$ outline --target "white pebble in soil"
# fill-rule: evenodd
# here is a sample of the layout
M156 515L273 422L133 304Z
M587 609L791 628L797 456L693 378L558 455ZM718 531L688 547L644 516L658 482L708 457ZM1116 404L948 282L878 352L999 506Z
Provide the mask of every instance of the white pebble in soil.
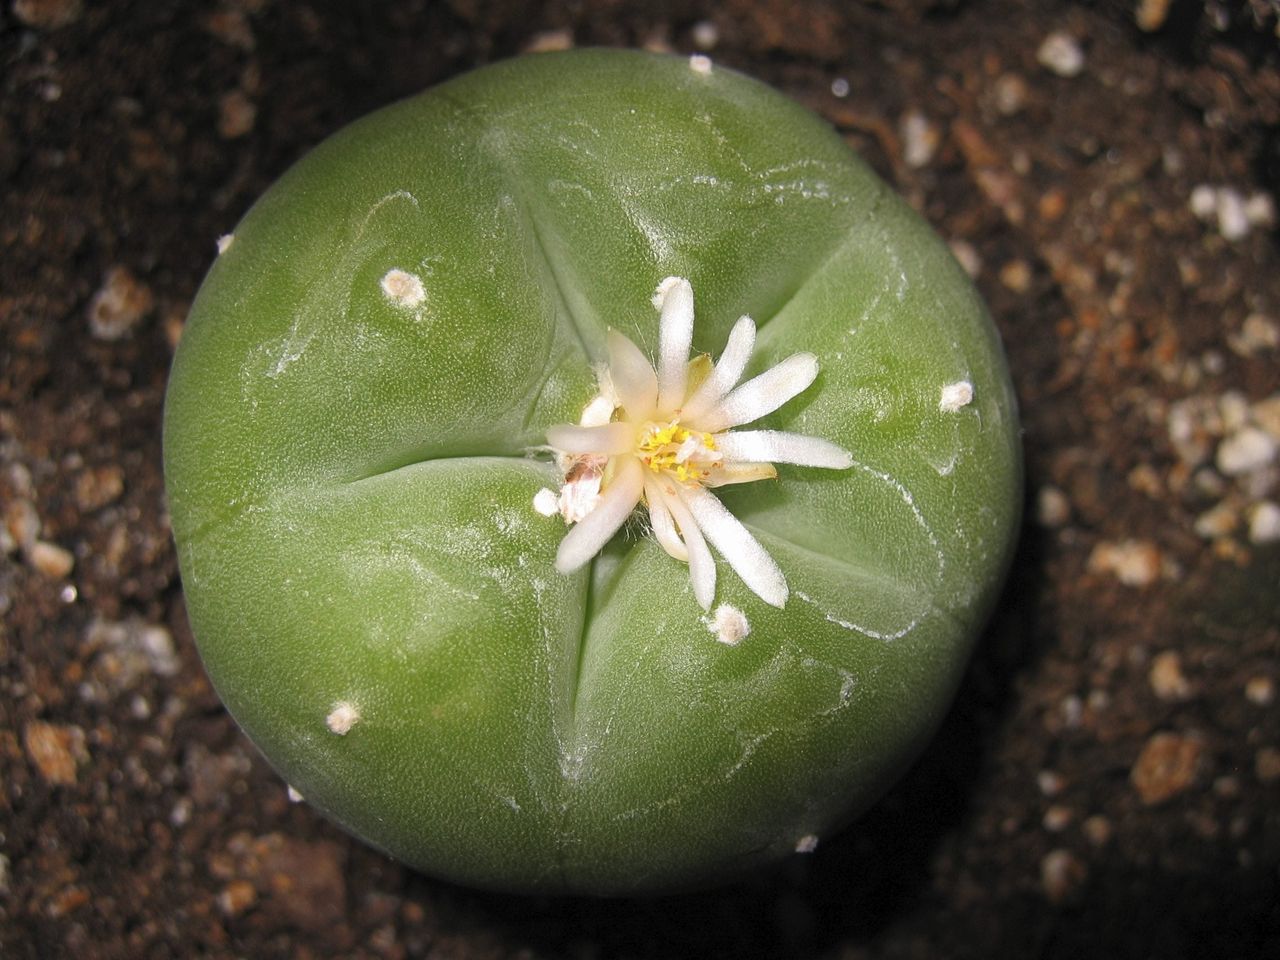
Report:
M1162 570L1162 556L1157 546L1149 541L1135 540L1116 542L1101 541L1091 553L1087 563L1088 570L1095 573L1111 573L1125 586L1138 587L1150 586L1160 575Z
M1280 542L1280 506L1272 501L1262 501L1254 506L1250 512L1248 534L1250 542L1259 545Z
M118 340L130 334L137 325L154 308L154 297L149 287L140 281L124 266L116 266L107 271L102 285L90 301L88 312L90 332L95 339L110 341Z
M797 842L795 847L795 851L800 854L808 854L812 853L817 849L819 842L819 838L813 834L809 834L800 838Z
M1234 477L1257 470L1271 463L1275 458L1277 450L1277 442L1265 431L1256 427L1248 426L1240 429L1225 438L1217 450L1216 463L1218 470L1224 475Z
M1037 51L1037 59L1040 64L1055 74L1065 78L1077 77L1083 70L1085 65L1085 56L1077 40L1068 33L1056 31L1047 36Z

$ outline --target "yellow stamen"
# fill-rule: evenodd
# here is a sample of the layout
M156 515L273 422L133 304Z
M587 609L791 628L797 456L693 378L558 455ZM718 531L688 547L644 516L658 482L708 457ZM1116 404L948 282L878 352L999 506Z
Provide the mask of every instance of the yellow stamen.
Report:
M645 465L655 473L670 472L682 483L705 481L710 475L710 470L719 464L719 458L709 459L696 454L713 453L718 449L713 435L706 432L692 431L679 425L678 419L663 425L651 424L637 446L637 454ZM682 449L691 438L699 447L694 456L680 457Z

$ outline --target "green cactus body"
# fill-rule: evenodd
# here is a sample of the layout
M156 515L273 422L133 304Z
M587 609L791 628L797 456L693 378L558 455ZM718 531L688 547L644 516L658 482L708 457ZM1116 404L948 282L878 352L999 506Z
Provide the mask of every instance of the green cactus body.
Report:
M522 58L470 74L348 126L297 164L250 210L213 267L194 305L172 372L165 417L166 481L189 613L206 669L233 716L292 786L355 834L422 870L463 883L503 889L630 894L704 883L812 844L879 797L917 754L945 713L1009 561L1021 503L1017 413L997 336L980 300L942 242L819 120L770 89L716 66L636 53L593 51ZM692 349L717 356L739 315L750 314L759 330L748 377L801 350L816 355L820 373L809 389L753 425L825 438L853 455L847 470L778 465L778 477L716 491L783 571L791 591L782 609L763 601L720 560L713 613L696 603L688 570L633 521L589 564L568 575L554 569L566 522L533 509L538 492L564 479L540 448L551 424L574 423L594 396L610 328L655 355L659 323L649 297L665 276L688 277L697 303Z

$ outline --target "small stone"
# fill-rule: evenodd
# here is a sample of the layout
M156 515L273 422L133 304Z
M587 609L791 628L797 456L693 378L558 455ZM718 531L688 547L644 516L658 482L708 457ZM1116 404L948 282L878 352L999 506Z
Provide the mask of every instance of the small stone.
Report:
M1224 373L1226 366L1226 360L1223 354L1216 350L1211 349L1204 352L1200 360L1202 368L1207 375L1212 376L1218 376Z
M1016 115L1025 107L1029 94L1029 90L1025 80L1019 75L1012 73L1005 73L996 80L993 89L995 109L1002 115L1007 117Z
M1250 678L1245 685L1245 695L1247 700L1255 706L1266 707L1271 705L1275 699L1275 683L1270 677L1261 675Z
M1280 393L1251 404L1249 413L1251 421L1272 439L1280 443Z
M1131 488L1154 499L1158 499L1165 494L1164 484L1159 473L1149 464L1143 463L1134 467L1129 473L1126 479Z
M691 30L691 39L697 48L704 51L712 51L718 43L720 38L718 28L714 22L709 20L701 20L694 24Z
M1275 747L1269 746L1259 749L1255 755L1255 774L1260 782L1270 783L1280 779L1280 750Z
M1047 797L1055 797L1062 793L1066 786L1066 779L1056 771L1046 769L1040 771L1037 775L1037 785L1042 794Z
M225 94L219 99L218 132L223 139L231 140L243 137L251 132L256 122L257 108L242 89L233 89Z
M1064 849L1054 849L1041 860L1040 870L1042 887L1048 899L1055 904L1062 904L1071 901L1087 878L1087 868L1074 854Z
M572 49L574 45L574 37L572 31L566 28L545 31L535 34L524 47L524 53L538 53L557 52Z
M1030 266L1025 260L1016 259L1004 264L999 273L1001 282L1005 287L1015 293L1024 294L1030 289L1032 280L1032 271Z
M1100 542L1091 553L1086 566L1095 573L1112 573L1124 586L1145 587L1155 582L1161 572L1162 559L1159 549L1149 541L1128 540L1119 542Z
M1228 390L1221 394L1217 400L1223 434L1231 434L1242 429L1249 423L1250 415L1250 406L1248 400L1241 392L1234 390Z
M1221 418L1216 399L1204 396L1192 396L1176 402L1169 407L1167 421L1169 440L1180 461L1190 467L1199 466L1209 458L1213 449L1212 440L1222 434Z
M194 806L190 798L185 796L179 798L174 804L170 811L169 817L169 821L172 826L180 829L190 822Z
M1112 827L1110 821L1103 815L1094 815L1087 818L1082 824L1083 833L1090 843L1096 847L1104 846L1110 840L1112 833Z
M1235 477L1261 468L1271 463L1277 453L1277 442L1265 431L1256 427L1244 427L1225 438L1219 446L1216 457L1216 464L1219 471L1226 476Z
M1074 812L1067 806L1054 804L1047 809L1042 819L1042 825L1048 832L1059 833L1066 829L1074 819Z
M1067 496L1060 488L1050 485L1046 485L1039 490L1037 494L1036 514L1037 522L1044 527L1052 529L1060 528L1067 523L1070 518L1071 512L1070 502Z
M1194 523L1193 528L1197 535L1205 539L1215 539L1231 535L1237 528L1240 520L1239 513L1235 506L1228 501L1224 501L1199 516Z
M213 753L199 743L195 743L186 752L183 765L191 801L196 808L226 807L232 796L237 796L245 789L243 779L252 767L248 757L235 748L221 755Z
M1228 486L1223 477L1214 469L1206 466L1196 470L1192 477L1192 483L1196 492L1207 498L1214 498L1226 496Z
M7 530L15 545L24 551L29 551L35 543L42 529L42 524L34 504L26 498L18 497L5 506L5 522Z
M14 0L11 10L13 14L23 25L37 29L50 30L58 29L72 24L80 18L83 12L83 0Z
M1255 504L1251 509L1249 515L1248 537L1250 542L1259 545L1275 543L1280 541L1280 505L1273 501L1267 500Z
M1239 777L1234 775L1229 774L1216 777L1213 783L1213 792L1218 796L1228 799L1233 799L1239 797L1241 790L1241 783Z
M1054 223L1059 221L1068 210L1068 199L1065 190L1053 188L1043 194L1037 203L1037 211L1039 218L1048 223Z
M1188 201L1189 208L1195 217L1202 220L1209 220L1216 215L1218 202L1217 189L1210 184L1199 184L1193 188Z
M1217 195L1217 217L1219 233L1228 241L1237 241L1247 236L1252 226L1246 208L1245 200L1239 192L1229 187L1219 188Z
M843 77L836 77L831 81L830 88L832 95L838 98L842 99L848 96L850 91L850 85L848 80Z
M1084 722L1084 703L1078 695L1070 694L1062 699L1058 705L1058 711L1062 725L1067 729L1079 729Z
M1191 695L1193 689L1183 673L1181 658L1177 652L1171 650L1162 652L1154 657L1148 675L1148 681L1153 691L1160 700L1175 702L1187 700Z
M1249 196L1244 203L1244 215L1251 226L1268 229L1275 225L1276 213L1274 201L1268 193L1258 192Z
M49 899L45 908L51 918L57 919L71 913L90 902L91 896L89 892L85 887L73 884L64 888Z
M1165 23L1170 5L1170 0L1139 0L1135 15L1135 21L1140 30L1147 32L1158 31Z
M257 900L257 893L252 883L245 880L235 880L226 886L219 894L217 898L218 907L225 916L236 916L255 904Z
M982 261L980 255L970 242L957 238L949 243L950 250L965 272L971 279L975 279L982 273Z
M44 780L53 785L68 786L76 784L78 762L87 761L88 756L84 746L85 738L83 730L74 726L62 726L40 721L29 721L24 728L23 739L28 759L34 764Z
M94 511L115 501L124 491L124 470L116 465L110 464L84 471L75 479L74 492L77 505L81 511L86 513Z
M1072 78L1079 75L1084 70L1085 60L1083 51L1075 38L1063 31L1055 31L1047 36L1037 51L1037 60L1044 67L1059 76L1066 78Z
M90 301L88 312L90 331L94 338L106 341L116 341L130 334L136 325L152 311L154 304L154 297L149 287L137 279L125 266L114 266L106 273L103 284Z
M928 165L933 158L941 140L941 136L938 130L921 111L913 109L904 114L900 122L899 131L903 144L903 160L910 169L919 169Z
M27 554L28 561L35 570L52 579L62 579L68 576L74 567L75 559L72 553L59 545L38 539L31 547Z
M177 674L181 665L169 630L162 625L148 624L139 618L131 618L119 623L95 617L85 631L85 648L100 651L94 663L94 675L108 691L114 694L133 688L144 677L151 674L162 677L170 677Z
M299 929L325 931L346 915L347 890L343 873L342 849L338 844L327 841L308 842L273 833L255 838L234 837L228 847L234 879L249 882L257 893L283 920Z
M1261 314L1253 313L1246 317L1238 334L1228 335L1228 342L1232 350L1242 356L1249 357L1264 351L1276 349L1280 344L1280 327L1271 319Z
M1154 735L1148 740L1130 772L1130 780L1144 805L1153 806L1166 802L1189 788L1195 779L1203 750L1203 742L1199 737L1163 732Z
M249 19L242 9L228 8L215 11L204 18L202 24L209 33L222 42L246 52L252 51L255 46L255 39Z

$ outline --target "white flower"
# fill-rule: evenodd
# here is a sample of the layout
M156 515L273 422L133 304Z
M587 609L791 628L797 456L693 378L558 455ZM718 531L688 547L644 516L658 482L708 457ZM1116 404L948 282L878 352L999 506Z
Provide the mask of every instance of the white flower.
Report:
M559 545L555 567L564 574L578 570L600 551L641 502L647 505L655 538L670 556L689 564L694 596L709 611L714 595L716 568L708 544L715 547L751 590L773 606L783 607L789 593L785 578L769 553L707 488L777 477L773 462L838 469L851 467L852 456L839 446L818 438L771 430L731 431L776 410L810 386L818 373L817 359L807 352L794 355L738 386L754 345L756 328L749 316L738 319L716 364L706 354L689 361L694 314L692 289L688 280L671 276L660 284L652 300L661 313L657 370L631 340L614 330L607 333L608 366L601 374L601 394L587 406L580 424L551 426L547 434L566 476L557 503L562 516L574 526Z

